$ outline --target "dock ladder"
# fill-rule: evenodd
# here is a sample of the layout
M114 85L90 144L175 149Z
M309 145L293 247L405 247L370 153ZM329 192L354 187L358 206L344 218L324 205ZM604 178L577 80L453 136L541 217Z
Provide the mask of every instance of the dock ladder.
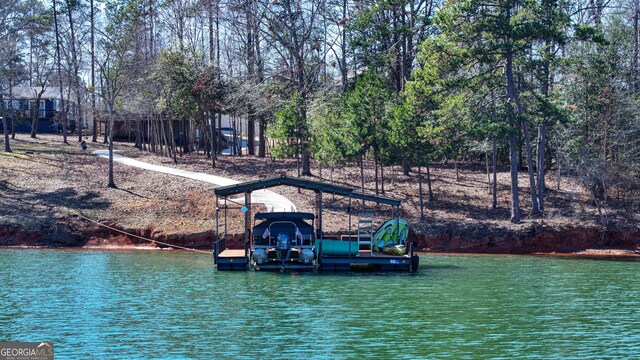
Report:
M358 232L357 236L358 246L358 252L357 256L360 256L360 252L362 245L367 245L369 248L371 256L374 256L373 251L373 213L368 212L358 213Z

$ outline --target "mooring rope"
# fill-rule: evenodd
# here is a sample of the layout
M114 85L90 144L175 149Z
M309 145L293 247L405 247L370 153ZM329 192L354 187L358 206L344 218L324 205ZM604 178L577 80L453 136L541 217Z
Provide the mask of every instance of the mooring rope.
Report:
M142 240L159 244L171 247L194 252L203 253L210 255L213 253L210 251L201 250L168 243L156 240L149 239L144 237L121 230L108 225L103 224L97 221L87 217L76 211L70 210L74 214L83 219L103 227L141 240Z

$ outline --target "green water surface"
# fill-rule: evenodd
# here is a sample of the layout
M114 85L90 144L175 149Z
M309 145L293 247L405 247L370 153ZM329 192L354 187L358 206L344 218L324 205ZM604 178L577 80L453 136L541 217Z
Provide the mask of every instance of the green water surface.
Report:
M0 250L0 341L54 341L56 359L211 358L243 358L260 359L283 358L395 358L538 358L640 358L640 262L518 256L422 255L418 274L291 274L248 272L216 272L210 256L176 251L125 252L115 251Z

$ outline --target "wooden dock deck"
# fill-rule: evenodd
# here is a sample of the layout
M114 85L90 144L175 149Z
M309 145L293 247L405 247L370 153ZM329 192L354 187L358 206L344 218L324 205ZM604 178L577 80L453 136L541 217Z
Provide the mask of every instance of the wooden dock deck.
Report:
M246 270L248 264L244 249L225 249L217 255L216 264L218 270Z
M245 250L243 249L225 249L217 256L220 258L236 258L240 257L241 258L245 256Z

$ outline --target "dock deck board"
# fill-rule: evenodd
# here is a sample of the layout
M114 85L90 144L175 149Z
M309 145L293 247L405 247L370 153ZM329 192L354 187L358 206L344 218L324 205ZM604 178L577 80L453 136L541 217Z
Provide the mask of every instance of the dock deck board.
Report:
M244 257L245 255L245 250L243 249L225 249L225 250L221 252L218 256L220 258L235 258Z

